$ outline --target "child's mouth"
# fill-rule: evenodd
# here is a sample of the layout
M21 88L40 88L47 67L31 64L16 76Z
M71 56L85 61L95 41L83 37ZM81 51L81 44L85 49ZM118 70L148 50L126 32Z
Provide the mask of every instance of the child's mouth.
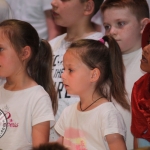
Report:
M54 16L52 17L57 17L59 15L57 13L53 11L52 15Z
M141 62L146 63L148 63L148 61L142 54L142 57Z

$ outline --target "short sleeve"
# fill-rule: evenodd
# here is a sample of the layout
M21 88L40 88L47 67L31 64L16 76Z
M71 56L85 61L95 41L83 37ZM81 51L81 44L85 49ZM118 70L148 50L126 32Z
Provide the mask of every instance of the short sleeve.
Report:
M33 109L32 118L32 126L33 126L39 123L47 121L54 121L54 116L51 102L50 97L47 95L43 96L36 102L36 103Z
M54 128L57 132L58 133L62 136L64 136L65 130L65 123L66 117L65 116L66 112L66 108L65 108L62 113L60 117L56 123L54 127Z
M107 112L106 112L102 118L103 118L102 121L102 134L104 137L109 134L112 134L117 133L121 135L125 138L126 132L126 127L122 117L120 113L116 110L112 110Z

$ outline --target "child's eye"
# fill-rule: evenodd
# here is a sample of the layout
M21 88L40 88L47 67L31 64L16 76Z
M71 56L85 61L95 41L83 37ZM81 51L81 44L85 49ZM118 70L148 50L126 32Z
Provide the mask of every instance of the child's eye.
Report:
M0 48L0 52L4 50L3 48Z
M70 74L72 72L74 71L72 69L68 69Z
M125 22L118 22L118 26L121 27L125 25Z
M104 25L105 30L108 31L109 31L111 27L109 26L111 25Z

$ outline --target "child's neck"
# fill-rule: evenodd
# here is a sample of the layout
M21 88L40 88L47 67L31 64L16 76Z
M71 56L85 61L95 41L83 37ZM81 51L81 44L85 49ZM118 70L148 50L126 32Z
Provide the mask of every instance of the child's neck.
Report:
M12 77L6 78L6 82L4 86L4 87L6 90L15 91L21 90L32 87L33 86L37 85L37 84L32 78L27 75L23 75L23 76Z
M65 38L66 41L71 41L72 42L77 40L82 39L94 33L95 31L96 33L96 31L92 25L92 24L88 26L84 25L86 26L82 25L83 26L76 26L69 28L67 28L67 34Z
M108 100L101 95L97 94L99 95L87 95L86 97L84 96L80 96L80 102L78 104L78 110L83 111L85 111L93 109L98 106L102 104L103 103L108 102Z

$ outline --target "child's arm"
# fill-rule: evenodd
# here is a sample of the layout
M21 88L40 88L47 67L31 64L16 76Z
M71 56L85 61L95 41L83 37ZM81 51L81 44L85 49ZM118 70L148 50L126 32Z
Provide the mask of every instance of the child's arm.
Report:
M57 141L59 143L62 145L63 145L63 141L64 137L62 136L61 135Z
M49 138L50 128L50 121L45 121L47 122L44 122L37 124L32 127L32 141L33 147L36 147L40 145L41 144L49 142Z
M127 150L125 142L123 136L117 133L113 134L106 135L106 139L110 150L118 150L116 149L121 150Z
M138 147L138 143L137 138L134 137L134 149L137 149Z

